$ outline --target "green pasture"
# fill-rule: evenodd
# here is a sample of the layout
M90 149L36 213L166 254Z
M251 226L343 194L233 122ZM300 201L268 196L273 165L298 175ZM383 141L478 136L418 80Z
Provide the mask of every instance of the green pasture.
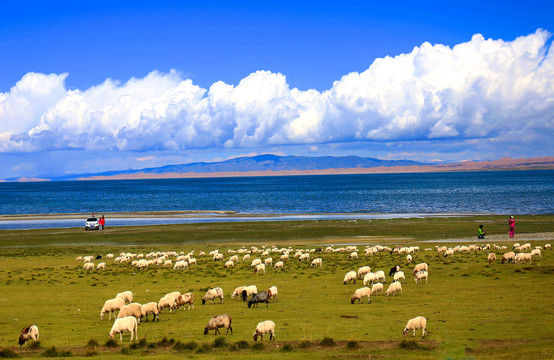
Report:
M487 264L487 251L462 253L446 258L425 249L440 245L448 246L493 243L509 247L527 234L533 247L552 242L549 233L554 232L553 216L518 216L515 241L507 238L506 218L493 216L359 221L318 221L172 225L107 229L103 232L85 232L81 229L0 231L0 358L14 354L20 357L63 356L119 359L146 356L150 359L165 359L182 356L200 359L278 358L299 359L307 355L317 359L339 358L428 359L554 359L554 280L554 256L552 250L542 250L542 257L530 264ZM227 269L207 256L197 257L198 265L180 271L159 267L142 270L103 259L107 266L105 271L87 273L75 256L126 252L146 254L151 251L206 252L217 249L228 259L231 255L226 250L255 245L314 249L329 244L358 245L359 260L350 260L347 253L312 253L310 259L322 257L322 269L311 269L309 264L290 257L283 270L268 269L265 275L255 275L240 254L236 268ZM112 348L106 343L112 322L99 316L104 301L125 290L132 290L138 303L157 301L170 291L194 292L195 310L160 313L160 322L142 322L138 329L139 340L131 344L128 334ZM397 263L408 276L401 297L372 296L372 304L350 305L350 297L363 283L342 285L345 272L368 264L374 270L385 270L389 284L388 270ZM279 289L278 302L250 309L241 300L229 298L235 287L253 284L262 290L274 285ZM374 244L420 246L412 264L407 264L405 255L382 253L364 257L363 247ZM220 339L212 333L203 336L203 329L210 317L225 313L232 315L234 333ZM407 321L418 315L426 316L429 335L422 340L419 331L415 340L403 341L402 331ZM276 341L253 342L252 335L257 323L268 319L276 323ZM19 330L32 323L40 327L40 346L33 346L32 341L23 347L17 345ZM429 284L415 284L411 274L414 263L427 262L430 268ZM201 300L207 288L223 287L226 303L202 305ZM475 234L478 223L484 223L489 239L482 241L459 239ZM274 264L281 255L271 253ZM495 250L499 261L504 251ZM441 239L458 239L453 242L440 242ZM265 259L252 253L251 258ZM545 232L548 237L534 235Z

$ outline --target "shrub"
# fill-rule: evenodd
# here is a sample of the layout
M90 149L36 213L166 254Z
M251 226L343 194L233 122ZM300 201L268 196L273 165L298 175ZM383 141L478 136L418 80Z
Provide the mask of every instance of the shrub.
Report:
M323 346L336 346L336 342L332 338L328 337L324 337L320 342L320 345Z
M299 343L299 347L303 349L308 348L312 346L312 342L308 340L303 340Z
M100 354L96 351L87 351L85 355L87 357L92 357Z
M99 346L99 344L95 339L91 338L87 343L87 346L90 347L95 347Z
M225 347L226 345L226 341L225 337L221 336L220 336L214 339L214 347L218 348L221 347Z
M196 352L200 354L203 353L207 353L211 351L213 349L207 344L203 344L202 346L198 348Z
M234 344L236 345L238 349L245 349L249 348L249 345L247 341L243 340L239 341Z
M173 346L175 344L175 340L173 338L169 339L166 338L168 337L165 337L159 341L158 344L159 346L166 347Z
M177 341L173 347L173 349L177 351L192 350L196 349L198 346L196 342L192 341L185 344L184 344L179 341Z
M41 356L46 357L69 357L71 356L71 352L69 351L58 351L54 346L44 351L41 355Z
M36 350L41 348L40 341L36 341L36 342L31 343L29 347L27 348L31 349Z
M255 343L252 347L253 350L262 351L264 348L264 344L260 342L261 343Z
M111 338L107 340L105 344L106 347L115 348L113 347L118 347L118 344L116 340Z
M6 349L8 348L0 350L0 358L15 358L19 356L15 353L15 352L10 349Z
M293 346L290 344L286 344L282 347L281 351L286 352L294 351L293 350Z
M123 348L122 347L121 352L124 355L128 355L132 354L131 350L127 348Z
M350 350L354 350L359 348L359 345L357 341L348 341L346 345L346 348Z
M404 339L399 343L398 347L405 350L428 350L426 347L422 346L414 340L408 340Z

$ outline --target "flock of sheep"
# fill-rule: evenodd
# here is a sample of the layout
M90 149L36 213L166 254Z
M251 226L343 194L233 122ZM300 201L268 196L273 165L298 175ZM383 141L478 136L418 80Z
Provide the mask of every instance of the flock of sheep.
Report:
M148 321L148 316L152 314L152 321L159 321L159 313L166 308L171 312L179 309L194 310L194 293L182 293L175 291L166 294L156 302L141 304L134 302L132 291L125 291L105 301L99 315L102 321L107 313L110 321L114 315L114 323L108 335L112 338L119 333L122 342L122 333L129 332L132 340L137 338L137 329L141 321ZM251 256L256 256L249 265L255 274L264 274L268 266L275 270L284 268L285 262L293 258L308 262L312 253L348 253L348 259L358 259L358 250L356 246L318 248L314 249L270 248L253 247L227 250L229 258L225 262L225 255L216 250L207 253L199 252L197 258L210 256L214 262L222 262L224 268L234 267L242 255L242 261L250 261ZM139 269L151 267L172 267L174 271L198 264L193 251L187 254L174 252L151 252L147 254L122 253L116 257L112 254L106 254L105 259L121 264L128 264ZM351 298L351 304L360 303L367 298L367 304L371 303L371 296L383 293L386 279L384 270L372 272L370 266L362 266L356 271L348 271L343 278L344 286L362 279L364 287L355 290ZM255 285L236 287L231 295L232 299L237 297L246 302L249 308L265 302L268 307L271 300L277 302L278 290L275 285L264 291L259 291ZM502 254L502 262L531 262L533 257L540 257L543 247L537 246L532 249L530 244L513 244L512 251ZM507 246L488 245L458 245L454 247L436 246L434 250L443 257L455 256L456 253L476 251L507 250ZM419 246L391 248L387 246L366 246L364 252L366 257L372 256L380 252L387 252L391 254L406 254L406 261L411 264L416 252L420 251ZM388 273L392 280L385 293L386 296L402 295L402 283L406 283L406 277L399 265L394 265ZM233 333L231 316L227 314L211 317L204 329L204 335L213 329L217 335L221 327ZM268 320L258 324L253 335L253 340L262 339L264 334L270 334L270 340L275 340L275 322ZM422 330L422 336L426 335L426 320L422 315L409 320L403 331L404 337L411 331L415 337L416 330ZM83 261L83 268L88 271L106 269L106 263L102 262L95 266L92 260L104 260L103 255L78 257L75 261ZM215 287L206 291L202 299L202 304L213 303L218 299L220 304L225 302L224 293L222 287ZM429 264L420 263L414 266L412 273L415 283L428 282L429 274ZM20 335L20 345L31 339L38 341L38 326L32 325L23 329ZM319 268L324 265L321 256L311 260L310 268ZM496 253L488 252L488 263L496 261ZM271 254L279 254L279 260L273 265ZM543 249L550 249L552 245L546 244ZM433 251L430 247L422 251Z

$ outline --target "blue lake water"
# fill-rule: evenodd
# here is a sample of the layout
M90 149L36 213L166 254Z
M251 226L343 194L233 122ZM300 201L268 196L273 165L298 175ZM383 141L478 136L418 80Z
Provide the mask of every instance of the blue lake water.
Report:
M229 178L138 180L82 181L21 183L0 183L0 215L21 214L81 213L85 214L96 213L143 211L214 210L230 210L245 214L375 213L394 214L481 213L506 214L554 214L554 170L538 170L534 171L503 171L436 173L303 176Z

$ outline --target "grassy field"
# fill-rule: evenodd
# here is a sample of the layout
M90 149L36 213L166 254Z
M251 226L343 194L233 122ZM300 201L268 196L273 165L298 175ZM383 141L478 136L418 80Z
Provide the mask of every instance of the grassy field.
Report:
M554 359L553 292L554 254L546 249L531 265L487 264L487 251L457 253L451 258L445 258L432 251L422 251L437 245L484 243L511 246L515 241L508 239L505 216L358 221L322 221L200 224L115 228L100 232L85 232L80 229L0 231L0 305L4 310L0 319L0 357L15 354L21 357L60 356L109 358L114 359L148 355L148 359L167 359L179 355L200 359L227 358L312 358L457 359ZM311 248L328 244L357 244L360 259L350 261L346 253L311 254L311 258L322 257L322 269L313 269L291 257L282 271L270 269L263 276L253 275L249 262L239 261L235 269L223 269L223 264L208 257L197 257L199 264L181 272L159 267L139 271L127 264L115 264L108 259L106 271L86 273L81 263L74 260L76 256L126 252L146 254L151 251L207 252L218 248L228 258L227 250L253 246ZM154 302L170 291L192 292L196 295L195 310L160 313L160 322L142 322L138 329L139 341L130 344L128 334L112 348L106 343L112 322L100 319L99 313L104 301L125 290L132 290L138 303ZM386 272L395 264L400 265L407 275L403 296L372 296L372 304L350 305L350 296L362 283L342 285L345 272L367 265ZM516 241L523 239L534 246L553 242L554 216L518 216ZM423 250L414 254L414 263L427 262L430 266L429 284L416 284L410 275L413 264L408 264L404 255L382 253L369 257L363 256L364 246L375 245L417 245ZM235 287L253 284L261 290L274 285L279 288L279 302L250 309L242 301L229 298ZM217 338L211 333L205 337L202 332L210 317L224 313L232 315L234 334ZM408 319L420 315L427 317L429 335L422 340L419 332L415 341L403 341L402 331ZM252 335L257 323L267 319L276 322L276 341L253 342ZM19 331L31 322L39 326L41 337L39 346L17 346ZM221 286L226 296L224 304L202 305L200 300L206 289ZM484 223L489 239L477 243L473 236L479 223ZM276 262L280 254L270 254ZM499 259L504 251L495 251Z

